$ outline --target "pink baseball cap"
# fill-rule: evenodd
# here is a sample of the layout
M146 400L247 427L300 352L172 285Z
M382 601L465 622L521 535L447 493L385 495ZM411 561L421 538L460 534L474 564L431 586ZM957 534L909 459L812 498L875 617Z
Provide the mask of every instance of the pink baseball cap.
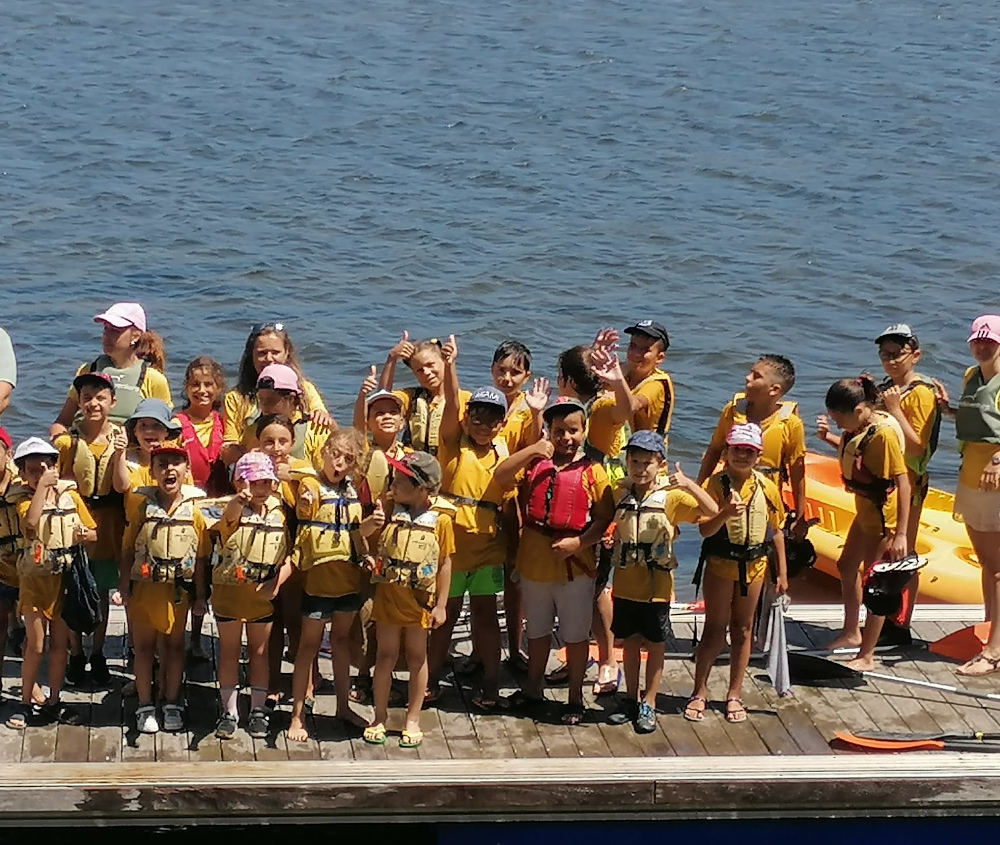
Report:
M133 327L145 332L147 328L146 316L144 310L138 303L130 302L120 302L113 305L106 311L94 317L94 321L108 324L119 329Z
M269 456L262 452L248 452L239 458L235 465L233 475L234 479L249 482L264 480L278 481L273 465Z
M756 423L746 423L734 425L730 430L726 439L726 443L731 446L740 446L752 448L759 452L762 451L762 430Z
M257 382L257 388L289 391L300 394L302 392L297 374L294 369L284 364L272 363L263 368L259 374Z
M974 320L968 342L976 340L989 340L1000 344L1000 316L996 315L988 314L979 317Z

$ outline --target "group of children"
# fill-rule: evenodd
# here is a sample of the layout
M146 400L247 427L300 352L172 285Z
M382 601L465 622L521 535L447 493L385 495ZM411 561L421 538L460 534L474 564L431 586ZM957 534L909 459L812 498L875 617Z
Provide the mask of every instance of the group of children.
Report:
M559 355L557 389L532 374L531 352L521 343L506 340L495 352L489 383L468 392L459 386L457 341L401 339L360 384L351 427L339 427L302 371L286 326L271 321L251 328L233 391L213 358L196 357L186 369L181 408L172 410L162 344L137 303L118 303L94 319L104 328L102 356L80 368L48 441L33 436L15 446L0 428L0 655L9 622L19 615L26 625L21 704L6 719L17 730L41 715L70 722L77 716L59 698L63 683L108 682L101 627L93 636L90 654L61 618L62 576L83 548L104 600L127 606L139 732L181 731L186 716L181 695L188 619L193 657L201 656L201 624L210 602L219 632L220 739L238 731L239 667L244 641L248 662L250 736L266 737L279 695L282 656L294 663L289 741L307 740L306 713L323 682L316 657L328 629L338 718L359 725L367 742L384 744L393 673L402 655L410 679L402 747L421 745L420 710L442 693L454 627L468 595L474 655L453 671L481 673L475 709L530 714L542 705L544 685L565 677L570 691L561 718L569 726L585 719L583 685L592 639L600 656L594 694L627 691L610 720L653 731L674 585L676 525L693 522L704 539L696 576L705 599L705 624L685 719L700 721L708 704L707 677L729 634L731 673L724 711L731 722L747 719L740 695L763 585L781 595L787 588L786 546L806 536L805 431L795 404L784 398L794 383L794 367L784 356L762 355L723 412L696 479L669 463L667 438L675 404L674 384L661 366L670 343L665 327L649 319L632 324L623 366L614 329ZM855 494L857 514L840 561L846 616L835 646L858 646L857 667L870 666L883 619L870 614L863 634L858 626L863 574L874 561L912 553L943 403L942 388L916 373L920 344L908 326L897 324L876 338L887 379L879 389L868 376L837 381L825 396L830 420L818 420L819 437L840 450L845 486ZM510 667L525 674L521 690L500 698L501 634L496 597L503 593ZM554 632L565 647L565 665L546 676ZM418 386L393 389L399 361L408 365ZM48 634L48 695L36 684ZM373 704L373 718L363 720L351 703ZM994 320L993 360L1000 349L1000 317ZM614 658L614 641L623 642L624 673ZM1000 409L989 432L1000 444ZM1000 380L987 371L995 405ZM895 626L905 636L905 602Z

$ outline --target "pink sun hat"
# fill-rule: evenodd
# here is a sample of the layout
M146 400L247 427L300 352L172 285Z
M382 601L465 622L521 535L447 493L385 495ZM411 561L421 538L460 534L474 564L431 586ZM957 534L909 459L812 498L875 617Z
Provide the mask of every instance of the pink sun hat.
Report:
M249 482L264 480L277 481L277 477L275 473L273 464L269 456L262 452L248 452L239 458L235 465L233 475L234 479Z
M258 376L257 389L268 389L288 391L301 394L302 392L297 373L294 369L284 364L272 363L263 368Z
M1000 344L1000 316L996 315L988 314L976 318L973 322L968 342L976 340L989 340Z
M754 423L737 424L731 428L727 436L726 441L727 445L734 446L740 446L752 448L759 452L762 451L763 445L761 427Z
M133 327L143 332L147 330L146 314L140 304L132 302L120 302L113 305L104 312L94 317L94 322L105 323L119 329Z

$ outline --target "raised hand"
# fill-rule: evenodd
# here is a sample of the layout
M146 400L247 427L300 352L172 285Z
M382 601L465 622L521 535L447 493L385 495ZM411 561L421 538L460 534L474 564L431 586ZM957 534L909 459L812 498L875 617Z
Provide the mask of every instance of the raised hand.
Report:
M668 476L668 487L671 489L686 487L691 484L691 479L684 474L681 468L681 465L678 461L675 465L674 472Z
M363 520L360 527L361 536L366 538L382 530L385 524L386 518L381 499L376 500L373 513Z
M817 436L822 440L827 441L830 435L830 425L829 418L825 415L819 415L817 418Z
M748 505L744 502L736 491L732 491L729 500L720 511L728 518L736 516L742 516L745 512Z
M456 340L454 334L451 334L447 342L441 347L442 356L445 363L450 365L454 363L458 356L458 349Z
M544 378L538 378L533 381L531 390L525 393L525 402L530 410L534 413L542 412L547 405L551 395L550 383L548 379Z
M59 474L56 467L50 467L44 471L39 480L38 487L43 488L48 488L55 487L59 480Z
M399 360L408 361L414 353L415 349L414 345L410 340L408 332L404 330L401 340L390 350L390 357Z
M590 358L590 365L593 372L602 383L609 383L619 381L624 379L617 352L609 347L598 347L592 350Z
M536 454L543 459L548 459L552 457L554 453L554 447L551 441L544 438L536 442L532 448L534 449Z
M601 348L607 349L617 354L620 336L617 330L613 328L601 328L598 332L593 343L594 349Z
M128 438L124 428L119 428L114 431L111 440L111 444L112 452L122 452L127 450L128 444Z
M882 392L881 397L887 411L893 415L900 413L901 407L901 392L898 386L893 385Z
M318 409L311 412L309 416L310 421L316 426L330 430L333 430L333 418L329 413L320 409Z
M360 393L366 397L378 387L377 368L375 364L371 365L369 374L364 379L360 388Z

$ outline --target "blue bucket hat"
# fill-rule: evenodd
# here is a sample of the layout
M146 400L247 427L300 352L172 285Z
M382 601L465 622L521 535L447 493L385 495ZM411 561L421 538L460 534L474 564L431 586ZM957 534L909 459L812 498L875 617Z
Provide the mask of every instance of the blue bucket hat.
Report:
M145 398L140 402L127 422L128 427L133 428L139 419L151 419L162 424L168 431L169 436L175 437L181 434L181 425L173 416L172 410L164 401L156 398Z
M651 430L641 430L632 434L626 445L626 450L634 448L658 454L663 458L667 458L667 447L662 436L656 432Z
M477 404L494 406L501 408L505 414L509 407L506 398L502 392L496 388L491 386L478 387L472 394L468 401L468 405Z

